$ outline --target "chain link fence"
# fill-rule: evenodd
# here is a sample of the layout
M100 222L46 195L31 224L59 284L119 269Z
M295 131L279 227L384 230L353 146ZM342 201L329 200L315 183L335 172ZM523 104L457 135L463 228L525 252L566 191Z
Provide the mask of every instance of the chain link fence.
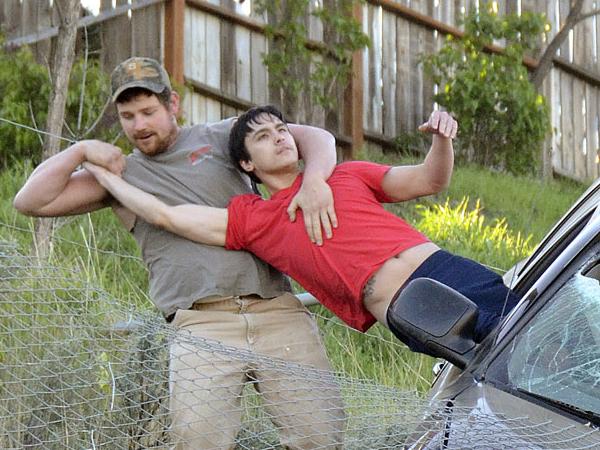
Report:
M294 404L299 397L308 402L332 403L321 412L326 431L314 428L300 436L304 448L384 449L403 448L417 436L427 435L432 441L427 448L475 449L516 448L600 448L600 437L595 429L584 435L574 428L559 428L551 422L535 423L526 417L508 418L486 413L483 409L461 408L448 401L431 402L412 392L378 384L372 381L296 365L178 332L158 315L129 309L87 279L77 268L56 266L27 255L11 242L0 241L0 449L145 449L198 448L173 427L172 418L179 412L171 403L169 362L174 344L196 351L196 360L213 367L235 361L247 367L265 366L281 388L278 407L292 414L300 414ZM192 410L197 404L213 405L211 421L218 423L221 416L234 415L241 417L241 430L230 430L225 426L214 426L215 443L221 433L235 433L235 449L282 449L281 438L282 428L265 407L265 393L257 392L251 379L234 404L224 403L217 389L202 390L203 372L196 367L189 367L193 372L187 405ZM322 436L332 430L338 430L334 441L324 446ZM299 394L295 380L311 383L312 389ZM343 415L337 414L340 394L343 401ZM453 424L452 433L447 430L450 418ZM210 437L202 436L203 442L210 442Z

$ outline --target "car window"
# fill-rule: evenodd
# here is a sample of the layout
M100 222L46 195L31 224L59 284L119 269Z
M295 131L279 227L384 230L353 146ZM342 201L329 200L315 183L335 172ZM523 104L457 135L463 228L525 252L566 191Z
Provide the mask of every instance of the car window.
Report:
M518 295L522 296L529 290L531 286L548 268L556 259L571 243L580 233L593 216L591 212L583 216L578 216L579 221L568 221L569 228L561 228L560 239L550 239L547 244L538 249L527 262L525 267L521 268L518 276L511 280L507 283Z
M585 275L580 272L573 275L547 302L520 332L509 347L504 350L504 357L498 358L490 367L488 374L497 377L500 372L510 387L571 405L584 410L600 414L600 284L598 280L600 272L598 268L587 271Z

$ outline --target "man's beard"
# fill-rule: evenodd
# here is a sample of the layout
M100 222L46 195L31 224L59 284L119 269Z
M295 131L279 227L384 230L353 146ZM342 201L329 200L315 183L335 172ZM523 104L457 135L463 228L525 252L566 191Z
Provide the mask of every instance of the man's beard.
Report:
M161 137L156 133L152 133L151 138L153 141L151 147L148 147L144 145L139 145L138 142L139 137L134 136L134 144L141 151L145 154L150 156L159 154L165 152L175 142L177 134L177 128L175 125L166 136ZM144 134L140 135L143 136Z

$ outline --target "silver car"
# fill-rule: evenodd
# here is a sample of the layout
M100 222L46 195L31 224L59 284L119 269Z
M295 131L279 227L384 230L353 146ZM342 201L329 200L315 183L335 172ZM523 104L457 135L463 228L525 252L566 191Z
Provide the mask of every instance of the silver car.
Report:
M600 297L600 180L584 194L543 240L531 256L506 274L505 281L523 298L520 303L482 343L476 344L472 338L478 307L458 293L428 279L416 279L407 287L394 305L399 322L394 324L429 347L433 353L446 361L433 384L428 405L419 426L409 435L404 448L423 449L600 449Z

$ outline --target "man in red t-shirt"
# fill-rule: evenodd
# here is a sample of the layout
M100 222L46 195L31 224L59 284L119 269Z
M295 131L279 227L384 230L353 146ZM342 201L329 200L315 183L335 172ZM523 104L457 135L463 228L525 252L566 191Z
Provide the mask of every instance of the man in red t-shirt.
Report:
M505 287L500 276L475 262L445 252L401 219L383 208L381 202L399 202L439 192L449 184L453 166L452 139L456 136L457 122L445 112L434 112L419 129L433 134L432 145L422 165L392 167L363 161L346 162L338 165L328 180L334 196L338 222L333 235L325 241L312 242L303 229L312 225L304 223L302 215L296 219L288 207L302 180L296 145L280 112L272 106L254 108L239 117L230 134L230 153L233 161L256 182L263 183L272 196L267 200L251 193L234 197L226 209L195 205L170 206L128 184L112 173L92 165L84 164L107 190L128 209L151 223L192 240L236 250L247 249L297 281L324 305L353 328L364 332L377 321L389 327L387 315L391 303L405 283L415 277L430 277L452 287L478 304L480 311L475 338L480 341L517 302L515 295ZM392 329L413 350L427 353L424 348Z

